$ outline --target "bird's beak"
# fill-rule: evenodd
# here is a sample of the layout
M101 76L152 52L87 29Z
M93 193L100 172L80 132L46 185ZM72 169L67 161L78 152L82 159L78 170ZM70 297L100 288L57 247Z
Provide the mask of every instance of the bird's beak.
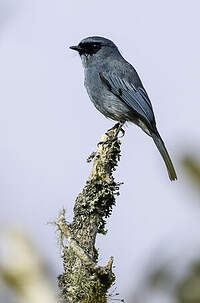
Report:
M79 46L70 46L69 48L73 50L78 51L78 52L82 50L83 49Z

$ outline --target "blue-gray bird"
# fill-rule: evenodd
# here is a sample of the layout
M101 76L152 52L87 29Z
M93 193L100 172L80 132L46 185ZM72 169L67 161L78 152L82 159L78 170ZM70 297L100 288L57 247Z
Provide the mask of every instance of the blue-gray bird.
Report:
M122 127L125 122L128 121L132 122L139 126L145 133L152 137L166 165L170 180L174 180L177 179L176 173L169 155L162 139L158 132L151 102L135 69L123 58L115 44L111 40L101 37L94 36L83 39L77 46L70 46L71 49L78 51L81 58L84 69L85 78L84 83L91 100L97 109L106 117L119 122L119 127Z

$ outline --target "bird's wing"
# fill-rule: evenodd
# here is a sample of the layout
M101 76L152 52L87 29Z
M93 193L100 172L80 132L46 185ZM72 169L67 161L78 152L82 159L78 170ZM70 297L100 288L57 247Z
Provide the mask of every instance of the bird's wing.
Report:
M126 79L118 76L117 74L113 73L105 72L101 72L100 75L101 80L105 83L110 91L121 100L131 107L132 110L141 117L147 122L151 125L155 122L155 120L151 103L146 92L143 88L144 87L138 87L136 88L133 83L132 83Z

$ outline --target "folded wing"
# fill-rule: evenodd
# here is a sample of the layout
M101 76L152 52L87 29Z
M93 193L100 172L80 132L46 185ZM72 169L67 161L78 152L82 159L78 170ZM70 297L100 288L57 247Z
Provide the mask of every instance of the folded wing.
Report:
M105 83L110 91L133 110L136 115L145 122L152 126L155 124L155 119L151 103L149 99L147 94L143 88L144 87L138 87L136 88L133 83L129 82L127 79L119 77L117 74L113 73L105 72L101 72L103 73L100 73L101 80Z

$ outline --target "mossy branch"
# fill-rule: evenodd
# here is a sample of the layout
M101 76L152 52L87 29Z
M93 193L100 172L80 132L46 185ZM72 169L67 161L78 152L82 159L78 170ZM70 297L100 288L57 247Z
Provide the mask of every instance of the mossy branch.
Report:
M104 134L97 146L97 151L89 157L88 162L93 161L93 166L89 177L82 191L78 196L75 202L74 211L74 217L72 223L68 224L65 219L64 212L60 214L57 223L61 236L67 239L69 245L63 245L63 255L64 273L58 277L61 294L61 298L62 302L79 303L102 303L107 302L107 293L115 279L112 269L113 257L111 257L106 266L98 266L98 253L95 247L95 242L97 233L106 234L105 228L106 218L110 216L112 208L115 204L115 197L119 194L118 190L120 184L115 182L113 175L115 169L120 158L120 142L116 137L119 131L118 127L114 127Z

